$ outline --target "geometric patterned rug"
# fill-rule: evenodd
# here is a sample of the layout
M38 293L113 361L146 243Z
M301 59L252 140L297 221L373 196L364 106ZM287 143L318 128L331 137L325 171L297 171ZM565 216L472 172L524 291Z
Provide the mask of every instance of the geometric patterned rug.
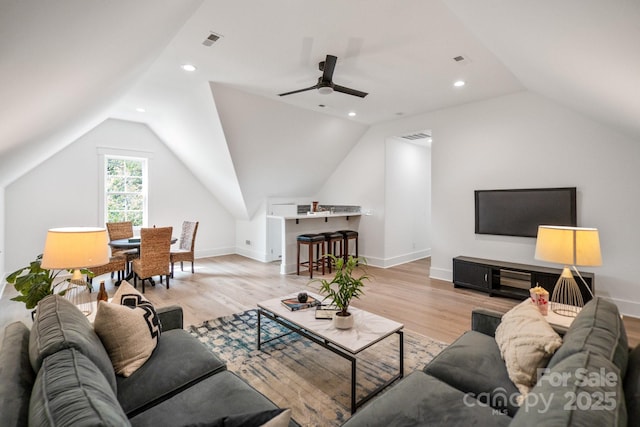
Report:
M293 333L263 345L260 351L256 350L257 336L257 310L250 310L244 312L208 321L198 326L189 326L190 333L207 346L210 350L227 363L227 369L238 375L280 407L292 409L292 418L303 426L339 426L350 417L350 387L351 363L305 338ZM398 334L393 335L360 353L357 358L357 383L356 392L358 400L395 375L398 369ZM405 376L415 370L419 370L448 345L424 336L404 330L404 366ZM266 317L262 317L262 341L289 331Z

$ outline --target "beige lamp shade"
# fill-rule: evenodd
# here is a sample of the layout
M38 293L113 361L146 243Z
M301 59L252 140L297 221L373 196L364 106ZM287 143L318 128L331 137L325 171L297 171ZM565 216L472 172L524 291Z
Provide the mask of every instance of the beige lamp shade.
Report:
M48 230L41 264L42 268L49 269L73 269L88 268L105 264L109 261L108 246L108 239L106 229L102 228L84 227L68 227L66 228L56 228Z
M535 253L535 259L567 265L580 266L598 266L602 265L602 261L600 247L598 230L594 228L566 227L541 225L538 229L537 239Z

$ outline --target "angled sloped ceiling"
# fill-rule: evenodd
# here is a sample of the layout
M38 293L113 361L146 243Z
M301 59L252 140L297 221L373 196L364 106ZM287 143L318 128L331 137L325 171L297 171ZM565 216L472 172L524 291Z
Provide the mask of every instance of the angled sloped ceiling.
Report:
M124 93L151 64L199 6L203 0L173 1L169 0L104 1L100 0L62 0L53 2L37 0L10 0L0 2L0 90L2 101L0 105L0 185L6 185L82 135L107 118L110 104Z
M557 102L616 128L634 137L640 137L640 50L637 45L640 38L640 2L624 0L607 1L599 0L565 0L561 1L499 0L470 1L466 0L443 0L468 29L509 68L524 86Z
M284 103L244 92L223 84L211 83L211 89L239 183L250 218L266 197L293 197L310 196L319 190L322 184L340 164L344 157L359 140L368 127L350 120L337 118L326 114L297 108ZM357 183L345 183L345 185L357 185ZM330 96L345 96L337 93Z

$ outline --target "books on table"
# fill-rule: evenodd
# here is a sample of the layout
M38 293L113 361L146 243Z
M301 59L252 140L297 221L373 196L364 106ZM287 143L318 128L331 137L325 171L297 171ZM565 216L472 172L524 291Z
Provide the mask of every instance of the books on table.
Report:
M333 317L340 309L335 306L331 304L321 304L317 306L316 305L315 319L333 319Z
M306 302L301 302L295 297L282 300L282 304L290 310L295 311L309 308L317 306L321 303L319 300L309 295Z

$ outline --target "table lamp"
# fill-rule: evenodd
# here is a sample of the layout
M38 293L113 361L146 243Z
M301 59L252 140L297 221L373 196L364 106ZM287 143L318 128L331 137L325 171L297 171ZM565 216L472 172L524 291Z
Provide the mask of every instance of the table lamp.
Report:
M64 269L73 270L73 274L70 280L70 284L67 288L65 296L80 307L85 314L91 314L91 305L84 300L89 300L88 289L89 285L84 280L81 272L81 268L89 268L109 263L108 246L108 240L106 229L89 227L68 227L66 228L56 228L48 230L41 263L41 267L47 269Z
M594 228L587 228L539 225L534 259L552 262L565 265L554 289L550 301L552 310L557 314L569 317L575 317L584 304L580 288L568 266L572 266L576 273L581 279L589 293L593 296L591 290L575 266L600 266L602 262L598 230Z

